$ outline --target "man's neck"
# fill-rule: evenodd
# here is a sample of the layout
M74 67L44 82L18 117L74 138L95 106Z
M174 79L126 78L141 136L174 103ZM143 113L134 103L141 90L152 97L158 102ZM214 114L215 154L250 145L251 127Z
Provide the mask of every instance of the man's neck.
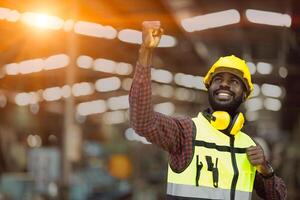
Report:
M228 113L231 117L234 117L235 115L238 111L236 110L232 111L231 109L230 111L224 110L214 110L214 109L210 107L205 110L205 111L211 114L216 111L224 111Z

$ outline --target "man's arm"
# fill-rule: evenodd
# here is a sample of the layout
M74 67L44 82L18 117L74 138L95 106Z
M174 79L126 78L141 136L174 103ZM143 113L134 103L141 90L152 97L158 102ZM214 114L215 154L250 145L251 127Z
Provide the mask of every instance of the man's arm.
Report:
M269 200L283 200L287 199L287 189L285 184L281 178L277 177L274 173L272 168L265 158L264 152L261 146L257 144L257 146L253 146L247 149L247 153L248 157L249 160L252 165L256 166L257 170L257 173L255 178L254 187L257 193L261 198Z
M130 123L134 130L139 134L147 138L147 140L159 146L173 155L178 151L178 155L184 153L182 156L183 163L192 155L192 151L186 148L192 148L192 121L188 118L174 118L153 111L151 96L151 69L150 67L152 59L153 50L158 44L163 31L161 30L159 22L143 22L143 42L139 51L138 63L137 64L129 96L130 112Z
M258 196L259 196L264 199L269 200L286 200L287 198L287 189L285 184L282 179L275 175L274 175L271 177L267 178L263 177L260 173L257 173L255 178L254 187Z

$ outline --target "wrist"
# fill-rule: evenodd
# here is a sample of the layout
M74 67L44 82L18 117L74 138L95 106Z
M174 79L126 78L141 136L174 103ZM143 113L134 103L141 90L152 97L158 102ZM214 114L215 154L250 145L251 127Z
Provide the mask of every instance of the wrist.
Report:
M152 61L153 48L151 48L147 47L142 44L139 50L139 54L138 63L143 66L146 67L146 66L150 66Z
M271 164L267 162L259 168L258 171L264 178L269 178L274 176L274 171L271 165L269 165Z
M143 42L140 46L139 52L141 53L142 52L153 52L154 48L155 47L152 47L146 46Z

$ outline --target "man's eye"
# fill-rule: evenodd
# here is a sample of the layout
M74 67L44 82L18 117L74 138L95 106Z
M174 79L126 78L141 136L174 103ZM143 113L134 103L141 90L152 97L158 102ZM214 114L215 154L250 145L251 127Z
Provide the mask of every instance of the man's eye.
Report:
M239 81L235 79L234 78L231 82L236 85L239 84Z
M219 77L215 77L213 81L214 82L220 82L221 80L221 78Z

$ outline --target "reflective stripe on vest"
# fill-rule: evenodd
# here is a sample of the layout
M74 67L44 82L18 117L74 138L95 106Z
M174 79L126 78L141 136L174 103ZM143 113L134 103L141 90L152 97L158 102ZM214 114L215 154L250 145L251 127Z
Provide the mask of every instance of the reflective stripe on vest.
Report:
M193 121L196 126L196 137L194 143L194 154L191 162L189 165L183 172L177 173L172 170L170 165L168 171L168 188L167 193L169 198L170 196L179 197L186 197L202 199L224 199L229 200L246 199L251 199L251 197L255 175L255 167L252 166L249 161L246 154L246 149L251 146L255 146L255 144L249 136L242 132L230 137L212 127L212 126L200 112L198 117L193 119Z
M218 199L230 200L230 192L232 192L228 189L214 188L202 186L198 186L184 185L180 184L168 183L167 188L167 194L173 194L173 196L182 197L186 197L191 198L200 199L199 197L201 197L201 199ZM251 199L251 195L252 193L240 191L236 191L235 198L240 200L244 200Z

